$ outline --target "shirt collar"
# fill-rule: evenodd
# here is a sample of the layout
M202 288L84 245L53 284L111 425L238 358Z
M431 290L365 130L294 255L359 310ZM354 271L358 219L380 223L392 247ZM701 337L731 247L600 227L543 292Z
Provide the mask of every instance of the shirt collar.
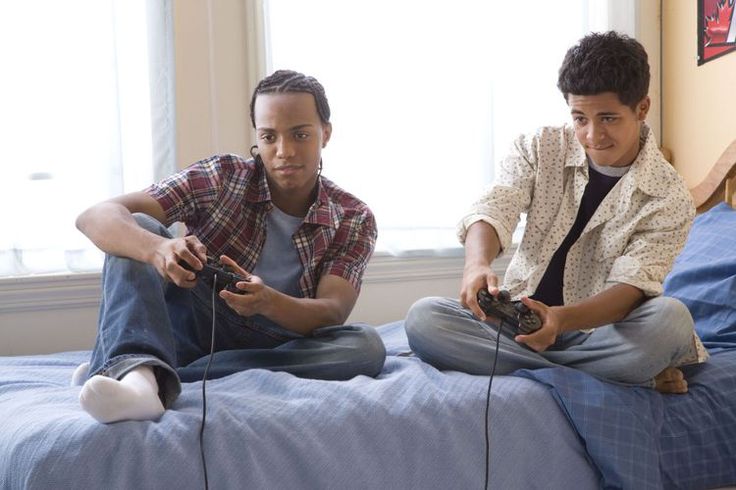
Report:
M254 161L255 173L254 178L249 181L248 188L245 195L245 201L248 203L253 203L270 202L271 200L270 190L269 189L265 170L261 161L257 159Z
M330 181L320 175L317 182L317 197L310 207L304 219L304 223L309 223L337 228L340 221L335 204L330 198L327 188ZM250 182L244 198L248 204L267 203L271 206L273 205L264 166L259 160L255 160L255 176Z
M662 186L655 181L660 174L654 170L657 162L665 160L658 148L652 129L644 122L641 128L640 137L641 145L640 150L626 175L622 178L630 189L638 188L648 195L662 197ZM587 156L582 145L578 141L571 125L567 125L571 148L571 158L566 159L565 167L588 168Z
M664 158L659 149L652 130L648 125L643 124L641 133L644 142L639 153L633 163L630 172L631 182L643 192L648 195L658 197L664 197L667 191L666 186L662 186L663 174L662 169L657 167L663 163L667 169L670 165Z
M317 197L305 216L304 223L311 223L326 226L330 226L334 228L339 228L340 220L335 204L330 197L327 188L330 183L330 181L320 175L317 182L318 189L317 192Z

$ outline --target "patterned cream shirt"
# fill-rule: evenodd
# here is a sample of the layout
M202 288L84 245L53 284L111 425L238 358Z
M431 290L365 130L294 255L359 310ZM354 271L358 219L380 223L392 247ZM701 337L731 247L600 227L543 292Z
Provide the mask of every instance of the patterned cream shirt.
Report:
M650 297L662 295L662 282L684 244L695 213L693 202L683 180L662 155L648 126L642 125L642 149L629 170L603 200L568 253L564 273L564 304L576 303L619 283L631 284ZM526 212L527 220L523 236L504 276L504 286L515 298L532 295L539 284L554 253L561 244L574 223L588 179L588 165L586 155L570 124L562 127L543 127L533 135L521 136L515 141L509 154L503 161L496 181L458 225L458 237L463 244L469 225L482 220L496 229L503 250L508 249L521 214ZM708 354L694 335L693 353L680 363L704 361Z

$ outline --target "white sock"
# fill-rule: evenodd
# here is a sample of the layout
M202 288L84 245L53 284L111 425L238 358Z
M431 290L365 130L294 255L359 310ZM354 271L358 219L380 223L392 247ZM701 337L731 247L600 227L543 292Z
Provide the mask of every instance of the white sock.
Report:
M142 365L129 372L120 381L104 376L96 375L86 381L83 386L79 396L82 408L98 421L105 424L125 420L157 420L164 412L164 408L158 396L158 385L152 367L147 365Z
M88 378L90 363L86 362L79 365L75 370L72 376L71 382L71 386L82 386Z

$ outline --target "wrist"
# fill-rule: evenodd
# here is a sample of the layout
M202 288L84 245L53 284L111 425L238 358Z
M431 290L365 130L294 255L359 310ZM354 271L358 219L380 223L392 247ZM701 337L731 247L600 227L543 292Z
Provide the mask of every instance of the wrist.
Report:
M478 259L472 260L466 260L464 266L464 271L470 271L482 269L485 270L491 268L491 264L489 261Z
M274 321L275 316L278 316L276 312L285 312L288 306L283 304L283 294L269 287L264 285L260 293L261 295L260 307L258 313Z
M569 309L564 306L554 306L549 308L553 312L558 324L558 335L566 332L571 331L576 329L574 325L572 325L571 318L569 314Z

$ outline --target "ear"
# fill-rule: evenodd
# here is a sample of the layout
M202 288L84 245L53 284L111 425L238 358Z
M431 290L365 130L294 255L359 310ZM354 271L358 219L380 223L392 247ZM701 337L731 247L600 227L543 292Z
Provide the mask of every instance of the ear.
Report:
M646 117L651 106L651 101L649 96L645 96L637 105L637 116L639 121L645 121Z
M332 131L332 127L331 123L328 123L324 124L323 122L322 129L323 132L322 137L322 148L324 148L327 144L330 139Z

